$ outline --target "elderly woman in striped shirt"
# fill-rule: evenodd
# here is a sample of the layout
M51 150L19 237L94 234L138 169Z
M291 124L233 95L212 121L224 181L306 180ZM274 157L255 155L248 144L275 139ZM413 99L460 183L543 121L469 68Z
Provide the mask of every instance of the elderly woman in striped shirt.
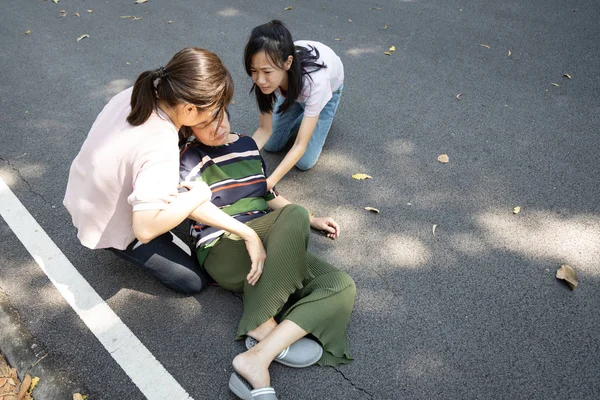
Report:
M241 398L264 399L276 399L274 389L270 387L269 366L273 360L292 367L305 367L315 363L335 366L350 362L346 332L353 306L356 289L353 281L348 274L334 267L310 253L307 249L311 227L325 232L332 240L340 235L340 226L330 217L313 218L304 208L290 203L274 189L267 190L264 162L252 137L231 133L228 115L221 120L190 127L195 139L182 150L180 162L180 177L183 182L203 181L208 184L212 192L211 204L223 210L192 224L191 233L195 240L198 259L203 268L225 289L243 292L243 312L237 331L237 339L246 338L247 351L236 356L233 361L234 372L229 381L229 388ZM266 252L264 266L251 262L243 236L246 229L258 233ZM240 376L246 380L255 390L248 389ZM309 334L317 341L305 338Z

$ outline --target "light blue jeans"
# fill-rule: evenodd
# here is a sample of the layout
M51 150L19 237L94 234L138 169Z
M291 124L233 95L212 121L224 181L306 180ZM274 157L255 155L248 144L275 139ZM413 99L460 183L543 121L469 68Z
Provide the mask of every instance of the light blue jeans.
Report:
M328 134L334 117L338 107L343 88L343 83L333 94L331 98L320 113L318 121L306 149L305 153L296 164L296 167L302 170L307 170L313 167L316 163L320 155ZM265 150L271 152L279 151L284 148L292 135L298 131L304 114L304 103L296 102L283 114L276 112L285 99L278 97L273 109L272 119L273 123L273 131L271 137L264 146Z

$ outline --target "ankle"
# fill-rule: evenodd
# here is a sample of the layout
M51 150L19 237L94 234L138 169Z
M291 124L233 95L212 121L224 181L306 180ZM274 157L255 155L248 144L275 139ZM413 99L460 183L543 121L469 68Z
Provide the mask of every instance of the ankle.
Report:
M261 358L261 357L254 354L249 354L249 352L246 352L239 354L233 359L232 364L234 370L250 383L255 389L263 387L270 386L270 375L268 371L268 363L266 366Z
M277 327L277 322L272 318L271 318L256 328L247 332L247 335L259 341L263 340L271 331Z

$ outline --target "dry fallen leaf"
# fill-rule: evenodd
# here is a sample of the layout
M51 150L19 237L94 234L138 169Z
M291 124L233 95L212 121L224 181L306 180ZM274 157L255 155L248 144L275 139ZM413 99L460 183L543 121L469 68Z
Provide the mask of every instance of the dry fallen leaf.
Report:
M142 4L147 2L149 0L136 0L135 3L138 4Z
M353 22L352 19L348 19L349 22Z
M292 10L293 8L293 6L287 6L289 7L285 7L284 10Z
M571 290L575 289L578 285L578 281L576 272L570 265L564 264L556 271L556 278L562 280L566 281L567 284Z
M389 52L395 52L396 50L395 46L392 46L389 48Z
M88 9L87 11L88 13L92 13L94 11L92 9Z
M51 0L56 4L60 3L59 2L59 0Z
M341 41L343 39L340 38L336 38L333 40L337 41Z
M517 206L513 208L513 212L514 214L518 214L520 212L521 208L520 206Z
M67 10L60 10L60 17L66 17L68 15L66 11Z
M433 224L432 229L432 235L435 236L435 232L437 227L437 224Z
M128 16L122 16L119 18L126 19L131 19L133 21L139 20L143 19L143 17L139 17L127 15Z
M510 57L512 53L511 54L511 50L508 50L507 56L508 55Z
M372 179L372 176L371 176L367 174L361 173L356 173L358 174L353 174L352 177L353 179L358 180Z
M460 100L460 99L463 94L461 93L459 93L455 96L456 100Z
M380 214L379 213L381 212L377 209L372 207L364 207L365 210L370 211L374 213Z
M31 32L31 30L28 30L24 32L25 35L29 35Z
M73 400L83 400L83 398L81 394L79 393L74 393L73 396Z
M447 163L449 162L449 158L447 154L440 154L437 158L438 161L442 163Z
M563 74L563 77L565 77L569 79L572 79L572 76L569 74Z
M74 15L78 17L80 17L80 14L77 12L75 12Z
M387 24L383 24L385 25L381 28L378 29L382 30L386 30L388 27L388 25Z
M174 21L170 20L169 19L168 24L172 24L172 22Z
M83 34L85 35L82 35L79 37L77 39L78 42L85 38L89 38L89 35L87 34Z
M31 384L29 388L28 392L30 395L35 388L39 382L40 380L40 378L36 376L37 377L32 378Z
M492 47L486 44L480 44L480 46L488 49L492 49L490 48Z
M386 55L391 56L392 54L391 53L386 51L386 52L383 53Z
M556 83L551 83L552 86L559 87L560 85Z

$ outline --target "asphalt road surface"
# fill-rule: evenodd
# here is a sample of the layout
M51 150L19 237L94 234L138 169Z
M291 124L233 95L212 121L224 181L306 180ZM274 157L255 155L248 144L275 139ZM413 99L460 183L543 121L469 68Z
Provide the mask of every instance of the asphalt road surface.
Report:
M308 172L292 171L277 187L286 197L321 215L331 215L342 225L342 236L335 243L313 232L310 248L355 278L358 292L348 333L355 362L346 366L294 370L274 364L271 382L283 399L600 399L600 196L598 150L600 146L600 2L596 0L469 1L463 0L293 1L150 0L142 5L129 1L3 1L0 17L0 176L64 256L64 272L68 261L90 287L79 295L98 295L88 308L75 300L75 306L87 311L104 304L175 383L195 399L231 399L227 384L233 358L244 346L234 339L242 302L237 296L213 286L197 296L181 296L161 286L147 274L106 251L90 251L79 245L62 201L69 168L97 114L112 95L133 84L139 72L164 65L179 48L192 45L215 50L230 69L236 84L235 104L230 107L235 131L252 133L257 125L257 112L242 61L243 46L252 27L274 18L283 19L296 38L324 41L342 57L347 75L339 110L318 165ZM57 373L66 391L86 393L89 399L143 399L154 390L139 385L68 302L69 285L54 286L2 214L0 221L0 290L20 326L47 355L39 364ZM554 277L559 266L566 263L578 270L579 287L572 291ZM23 221L27 241L40 243L42 231ZM284 154L266 154L267 162L272 169ZM350 176L361 171L374 179L356 182ZM363 210L364 206L378 207L380 215ZM448 154L449 163L438 162L439 154Z

